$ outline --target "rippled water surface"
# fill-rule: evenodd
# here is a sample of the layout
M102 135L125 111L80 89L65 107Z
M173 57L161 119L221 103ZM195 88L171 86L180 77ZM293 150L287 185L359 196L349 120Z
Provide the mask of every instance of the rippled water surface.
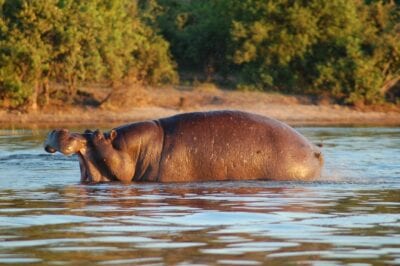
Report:
M182 184L119 184L79 185L80 174L77 158L45 153L41 147L45 132L24 130L14 131L0 130L0 264L27 265L276 265L289 264L324 265L400 265L400 128L297 128L314 142L322 142L326 161L323 179L317 182L307 183L275 182L225 182Z

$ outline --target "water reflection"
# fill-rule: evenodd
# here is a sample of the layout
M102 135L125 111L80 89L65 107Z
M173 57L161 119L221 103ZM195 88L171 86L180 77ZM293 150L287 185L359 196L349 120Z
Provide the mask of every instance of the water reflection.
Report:
M302 132L317 142L323 140L327 163L326 174L323 180L314 183L278 182L227 182L180 184L138 184L126 185L118 184L80 185L77 158L43 154L41 148L42 134L27 136L12 135L9 142L3 133L1 141L0 162L0 264L17 264L39 265L44 264L85 265L89 262L95 265L279 265L291 263L295 264L320 265L362 263L368 265L400 263L400 185L398 165L392 157L400 151L399 129L301 128Z
M195 258L204 263L214 263L222 259L227 261L245 257L255 262L294 260L314 258L323 261L337 260L372 261L395 260L400 258L399 224L400 214L392 209L399 203L399 190L370 190L348 191L337 190L333 187L326 193L319 191L318 186L280 188L270 187L261 182L245 183L228 183L239 187L225 188L223 183L218 183L213 186L200 184L182 187L172 185L133 185L129 186L105 185L88 187L77 185L64 188L35 190L19 193L14 191L2 192L0 199L4 206L0 214L0 248L10 254L25 256L32 253L42 261L52 261L54 257L73 264L70 260L78 250L80 259L111 263L112 259L128 256L129 260L158 257L163 263L172 264ZM5 263L11 257L0 258L0 262ZM382 209L382 202L388 202L387 206ZM167 250L175 250L171 255Z

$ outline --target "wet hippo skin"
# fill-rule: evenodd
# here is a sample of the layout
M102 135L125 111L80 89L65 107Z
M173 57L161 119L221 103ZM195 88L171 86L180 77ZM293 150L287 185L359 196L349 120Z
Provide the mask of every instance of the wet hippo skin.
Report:
M72 133L65 129L52 130L45 141L45 148L49 153L58 151L66 155L77 153L80 161L82 181L97 182L116 180L124 182L139 181L174 182L186 182L236 180L313 180L320 177L323 159L320 149L311 143L304 137L286 124L273 119L258 115L239 111L214 111L204 112L185 113L165 118L123 125L103 134L99 131L86 131L82 134Z

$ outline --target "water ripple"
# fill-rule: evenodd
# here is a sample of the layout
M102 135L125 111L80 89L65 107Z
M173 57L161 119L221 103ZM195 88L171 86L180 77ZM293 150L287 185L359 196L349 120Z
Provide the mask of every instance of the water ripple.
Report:
M94 265L276 265L295 264L318 265L392 265L400 263L400 175L397 157L400 152L400 128L300 128L302 132L315 142L323 142L326 166L323 178L315 182L262 182L256 181L171 184L138 184L124 185L116 183L92 185L79 185L79 169L76 156L66 157L59 154L50 155L43 152L42 143L45 132L34 133L22 131L11 136L5 131L0 133L0 250L0 264L67 265L85 265L89 262Z

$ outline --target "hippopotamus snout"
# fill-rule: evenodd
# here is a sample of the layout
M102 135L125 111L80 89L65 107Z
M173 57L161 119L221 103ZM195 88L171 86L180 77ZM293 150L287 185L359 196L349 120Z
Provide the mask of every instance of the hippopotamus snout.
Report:
M52 130L54 131L49 132L47 137L44 143L44 148L46 152L50 153L54 153L58 150L52 145L55 145L54 140L54 135L56 131L57 130Z
M57 150L54 148L48 145L44 147L45 151L49 153L55 153Z
M82 148L86 146L86 141L85 137L81 134L74 133L70 133L67 129L57 129L50 132L49 133L44 143L44 147L45 151L51 153L55 153L57 150L65 155L70 155L79 152Z

